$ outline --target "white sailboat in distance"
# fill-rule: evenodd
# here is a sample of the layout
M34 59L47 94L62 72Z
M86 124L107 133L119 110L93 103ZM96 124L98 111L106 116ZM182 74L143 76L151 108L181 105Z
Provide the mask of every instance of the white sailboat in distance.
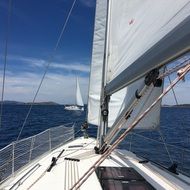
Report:
M76 99L76 105L73 105L65 106L65 110L78 111L84 111L84 104L83 102L80 88L79 83L78 76L76 79L76 96L75 101Z

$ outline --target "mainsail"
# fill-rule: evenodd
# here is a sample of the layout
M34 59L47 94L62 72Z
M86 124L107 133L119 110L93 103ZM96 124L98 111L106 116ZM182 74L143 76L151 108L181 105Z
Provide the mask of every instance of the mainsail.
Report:
M76 87L76 104L79 106L84 106L83 100L82 99L81 92L79 84L78 78L77 76Z
M100 125L100 103L101 91L105 88L101 86L102 80L102 73L104 54L107 58L105 75L106 75L105 87L106 91L117 92L113 94L112 93L109 104L109 126L111 126L121 112L135 97L135 93L144 83L144 75L156 67L161 66L162 61L174 57L176 52L183 52L187 45L186 30L182 33L179 32L181 27L183 27L183 22L189 21L189 14L190 0L184 0L177 1L169 0L162 0L158 1L146 0L109 0L109 16L107 17L107 1L97 1L95 27L92 61L89 92L88 111L88 122L96 125ZM157 87L150 86L145 95L134 109L128 122L129 123L156 99L162 91L163 86ZM146 121L144 120L136 127L143 129L154 129L159 125L160 109L161 102L159 102L152 112L146 117ZM127 82L123 79L129 76L131 77L127 87L123 88L120 86ZM180 34L174 39L170 39L175 32ZM105 43L108 43L106 52L104 49ZM106 32L106 21L108 24L107 33ZM160 56L162 52L163 56L157 57L158 53ZM127 70L128 74L122 73ZM174 45L171 50L170 45ZM104 18L109 18L107 21ZM118 89L114 91L113 88Z

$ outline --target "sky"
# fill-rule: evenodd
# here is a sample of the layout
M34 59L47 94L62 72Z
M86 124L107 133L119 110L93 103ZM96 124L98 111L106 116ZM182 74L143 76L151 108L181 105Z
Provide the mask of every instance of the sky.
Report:
M10 29L8 41L7 67L6 71L5 90L4 99L26 102L31 102L39 84L47 64L53 52L58 38L72 4L74 0L32 0L28 1L18 0L12 0L12 9ZM76 77L78 75L83 98L85 103L87 102L89 77L92 49L93 32L94 26L95 4L95 0L77 0L68 23L65 31L55 54L36 100L37 102L44 101L53 101L62 104L71 104L75 102L75 85ZM1 86L2 82L5 47L5 40L7 32L7 22L8 0L0 0L0 64ZM190 103L189 93L190 91L190 80L186 80L185 84L181 81L175 90L180 103ZM163 99L163 104L175 104L172 92ZM164 82L167 86L168 81Z
M89 76L91 57L95 8L95 0L77 0L68 23L57 50L54 55L53 60L50 58L52 55L58 38L72 4L74 0L33 0L29 1L17 0L12 0L12 11L8 45L7 63L4 100L12 100L28 102L32 101L37 88L44 72L46 64L51 60L51 63L41 89L37 97L36 101L54 101L60 103L71 103L75 102L75 86L76 76L78 76L84 101L85 103L87 101L87 97ZM8 0L0 0L0 61L1 77L2 75L4 60L5 44L7 20Z

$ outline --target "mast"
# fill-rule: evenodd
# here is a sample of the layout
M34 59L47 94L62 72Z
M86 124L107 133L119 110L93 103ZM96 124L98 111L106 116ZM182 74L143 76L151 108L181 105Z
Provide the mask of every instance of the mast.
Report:
M106 75L106 68L108 56L108 47L109 29L108 31L109 25L109 18L110 0L107 0L107 5L106 20L105 37L104 53L103 62L102 75L101 92L100 106L101 114L100 123L100 127L98 128L99 132L98 131L99 137L98 136L99 142L99 147L101 147L104 142L104 137L105 137L108 125L108 115L109 111L108 108L109 100L109 96L107 96L105 95Z

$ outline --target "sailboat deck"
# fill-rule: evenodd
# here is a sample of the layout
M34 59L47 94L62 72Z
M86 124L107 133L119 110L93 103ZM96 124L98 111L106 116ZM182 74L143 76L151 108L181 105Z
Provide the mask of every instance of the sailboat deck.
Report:
M15 189L24 190L28 189L35 190L49 189L53 189L57 190L62 189L66 190L72 187L72 186L95 162L101 155L94 154L95 139L89 138L90 139L79 138L65 145L60 147L47 155L21 171L15 176L6 181L0 188L1 189ZM133 168L152 186L156 189L188 189L190 184L190 180L186 177L181 175L173 176L176 175L167 172L155 166L150 163L139 163L140 159L130 152L123 150L117 150L101 164L101 166L110 167L129 167ZM102 188L98 178L95 172L87 179L80 189L82 190L86 190L90 188L92 190L101 190ZM55 166L48 173L47 170L51 163L52 157L57 157L63 149L65 150L58 160Z

